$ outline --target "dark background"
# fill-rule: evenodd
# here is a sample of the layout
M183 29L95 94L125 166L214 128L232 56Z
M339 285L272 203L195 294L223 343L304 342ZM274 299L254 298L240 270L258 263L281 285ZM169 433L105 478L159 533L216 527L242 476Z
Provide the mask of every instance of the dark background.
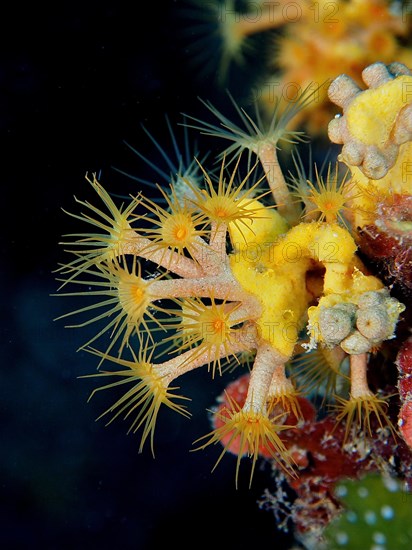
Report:
M141 127L141 122L167 149L171 143L165 127L165 113L173 123L181 120L181 112L197 114L203 111L197 97L219 101L221 92L214 87L213 76L200 78L193 61L201 50L213 60L216 50L194 46L197 31L183 2L71 2L17 4L2 8L0 41L1 221L2 225L0 281L1 285L0 470L0 547L5 548L158 548L161 540L185 548L288 548L288 537L277 531L272 512L259 510L257 502L271 482L268 468L256 473L253 488L247 489L249 468L241 468L240 489L235 489L235 458L227 455L213 474L211 470L220 452L218 447L190 454L193 440L211 430L206 409L212 406L225 384L202 371L179 381L183 394L192 397L190 421L162 410L155 436L155 460L148 446L138 454L139 436L126 435L127 426L119 420L108 427L94 419L113 402L108 391L85 403L95 382L76 378L95 371L96 358L76 350L85 340L82 330L64 329L64 322L52 320L74 307L69 299L49 296L58 288L53 271L66 258L58 242L74 225L61 208L77 212L73 197L95 200L84 176L88 172L101 172L101 182L111 192L125 195L136 190L136 183L113 170L113 166L152 180L153 171L124 145L125 139L155 163L159 157Z

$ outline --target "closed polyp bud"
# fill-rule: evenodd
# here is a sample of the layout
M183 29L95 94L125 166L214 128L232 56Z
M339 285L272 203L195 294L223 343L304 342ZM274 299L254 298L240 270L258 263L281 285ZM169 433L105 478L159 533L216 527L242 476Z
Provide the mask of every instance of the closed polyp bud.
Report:
M383 304L384 300L387 296L387 292L377 291L368 291L363 293L360 297L358 301L358 308L367 308L372 307L379 306Z
M333 307L321 309L319 316L319 327L322 337L326 344L331 345L339 344L351 331L353 326L353 316L339 306L335 306Z
M344 312L351 317L352 320L354 320L357 309L357 307L354 303L348 302L344 302L334 305L332 309L337 309L342 311Z
M361 334L373 342L377 342L385 340L390 336L392 325L390 322L388 314L384 307L367 307L369 308L358 309L356 325Z
M369 340L362 335L359 331L355 330L354 332L340 343L341 348L348 354L355 355L369 352L372 346Z

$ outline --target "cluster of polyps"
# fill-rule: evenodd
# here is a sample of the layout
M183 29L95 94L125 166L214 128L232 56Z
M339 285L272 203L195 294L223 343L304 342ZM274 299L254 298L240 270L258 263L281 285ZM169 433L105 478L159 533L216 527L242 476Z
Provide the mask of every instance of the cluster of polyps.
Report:
M251 94L270 115L278 98L292 99L298 90L302 90L314 83L320 84L336 77L336 67L360 85L362 70L377 60L389 64L395 59L409 67L412 65L412 55L409 42L411 15L408 3L394 2L390 0L330 0L292 2L288 0L270 0L240 3L233 0L214 0L207 3L191 0L194 5L198 5L200 23L197 28L194 20L193 28L203 40L199 37L199 61L203 62L201 70L211 65L215 59L220 59L219 77L227 85L232 64L247 66L257 60L262 64L262 58L254 43L257 36L267 39L265 58L269 60L264 70L265 74L254 86ZM328 100L325 86L318 90L318 100L300 112L294 121L294 125L304 124L311 133L325 133L328 121L337 110ZM214 35L220 50L216 56L209 55Z
M156 418L162 404L182 414L190 415L173 383L177 377L203 366L211 370L211 376L221 375L227 365L251 365L251 374L243 406L230 399L221 416L223 424L204 437L199 447L222 441L236 442L239 456L250 455L254 466L260 449L264 448L286 472L294 473L293 459L282 441L281 431L292 427L283 423L287 413L300 417L298 396L319 377L316 360L302 379L293 375L293 359L304 347L323 351L318 370L330 368L334 378L348 379L341 367L348 356L350 364L350 385L328 384L328 397L337 399L337 421L347 419L347 437L352 424L370 433L370 415L376 416L381 426L394 430L385 411L387 400L369 389L366 373L369 353L393 335L404 306L391 296L380 280L367 272L356 253L357 246L341 212L369 191L364 186L358 189L346 175L339 184L339 170L329 170L325 181L318 173L315 181L296 180L290 188L278 163L277 150L281 141L300 137L286 129L289 123L311 96L303 94L299 101L275 114L269 127L265 130L239 109L244 128L235 125L211 106L220 123L216 126L194 119L199 129L233 143L222 153L220 173L216 177L199 164L197 180L179 173L166 190L158 188L164 205L138 194L126 206L118 207L95 178L88 180L106 207L103 211L88 202L77 201L87 210L73 217L92 226L95 232L81 233L72 244L74 259L60 267L62 285L80 285L86 290L64 294L90 296L95 302L66 315L86 315L86 321L73 327L106 321L102 329L82 346L100 358L99 372L91 376L116 379L100 388L128 387L124 394L104 413L130 418L132 431L142 430L141 448L149 437L152 449ZM245 149L258 160L239 178L241 156ZM104 352L91 346L109 331L112 340ZM370 102L379 120L382 101ZM404 103L397 97L386 100L403 109ZM368 146L370 139L366 117L363 136ZM355 334L364 346L347 344ZM263 178L255 178L259 165L263 168ZM101 365L114 364L114 370L103 370ZM399 87L392 86L390 90L399 95ZM143 267L152 266L146 277Z

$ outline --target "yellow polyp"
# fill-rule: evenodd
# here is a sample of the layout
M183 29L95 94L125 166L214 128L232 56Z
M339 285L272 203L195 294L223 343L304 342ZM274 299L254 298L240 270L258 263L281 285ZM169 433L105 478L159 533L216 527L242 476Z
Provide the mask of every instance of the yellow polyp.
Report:
M344 202L341 196L336 192L333 196L331 192L327 192L322 196L318 197L317 202L318 209L321 213L321 216L324 217L327 223L332 223L336 221L338 217L339 211L343 208Z
M250 480L251 484L257 460L262 446L284 471L291 476L295 475L293 459L278 434L282 431L294 427L275 423L275 419L270 419L266 412L241 409L238 404L228 396L229 407L225 407L218 416L224 424L194 442L194 444L206 439L208 440L194 450L203 449L209 445L227 441L226 445L218 458L213 470L217 467L226 452L230 449L237 448L236 480L236 488L238 485L238 481L240 462L244 456L250 457L252 461Z
M139 452L141 453L146 440L149 440L151 449L154 457L154 434L159 410L163 405L187 417L191 417L185 406L175 402L179 400L190 400L183 396L172 392L178 388L168 386L164 378L155 370L155 366L149 362L151 356L148 352L147 343L141 342L142 345L136 357L132 349L133 361L124 360L90 348L87 351L119 366L122 370L104 371L84 377L113 378L118 380L96 388L90 395L89 400L99 391L107 389L114 389L128 385L122 396L104 412L99 416L97 420L108 415L113 415L106 425L111 424L116 418L121 417L130 421L129 432L136 432L142 430Z
M349 170L344 173L342 177L339 174L339 165L336 163L333 171L331 163L328 166L326 177L320 175L316 164L315 169L316 181L313 183L307 179L307 188L300 183L296 187L296 194L305 204L305 213L302 220L311 219L316 219L319 221L325 221L330 224L340 221L346 227L346 222L344 216L344 212L348 210L347 204L350 197L353 193L353 187L352 180L350 180L351 185L347 185L349 174Z
M151 300L147 288L148 284L144 280L137 277L136 275L125 272L122 275L118 283L118 290L119 302L126 313L130 322L133 323L138 324L142 318Z
M141 201L146 210L154 216L151 220L155 226L151 228L142 230L146 238L148 238L151 244L146 247L146 254L162 251L166 253L168 249L182 256L187 252L191 253L198 240L206 235L205 226L205 219L203 215L195 210L195 208L188 202L180 202L174 187L170 184L169 193L160 188L159 189L167 204L167 210L146 197ZM149 219L146 213L145 215L140 217L145 220Z
M202 209L207 212L211 219L225 223L237 218L239 215L239 211L237 203L229 197L221 196L214 196L212 197L207 197L202 204Z
M161 231L159 233L163 241L166 246L184 247L189 245L191 243L196 232L196 228L193 222L191 214L187 212L181 212L167 215L162 221Z
M166 340L173 341L173 352L181 352L186 349L191 349L186 358L185 364L193 362L203 354L207 356L208 369L212 372L213 379L217 371L222 372L221 363L231 358L237 361L234 349L239 347L237 330L233 327L244 321L244 319L232 319L232 315L240 305L228 302L216 303L212 291L210 297L211 304L207 305L197 298L177 301L181 308L179 314L180 322L172 326L178 332Z
M87 201L82 201L75 198L76 202L85 208L85 212L80 214L74 214L64 211L70 216L80 221L91 225L91 232L79 233L70 236L79 238L71 242L61 242L66 246L74 246L72 251L76 257L70 263L62 265L57 271L70 275L64 282L62 286L74 281L80 275L105 262L110 263L123 253L123 247L131 244L138 236L131 224L135 216L134 211L140 203L140 197L133 197L126 207L117 208L110 195L102 186L94 174L92 180L86 175L86 180L98 195L106 209L98 208Z
M388 407L388 398L380 398L370 392L366 394L358 397L349 396L348 400L335 395L338 404L330 406L338 412L336 419L337 426L342 421L346 422L346 428L343 443L347 441L352 428L356 431L362 430L364 434L370 437L374 437L375 433L371 425L371 418L375 417L381 429L387 428L391 433L393 437L396 437L396 431L386 411Z

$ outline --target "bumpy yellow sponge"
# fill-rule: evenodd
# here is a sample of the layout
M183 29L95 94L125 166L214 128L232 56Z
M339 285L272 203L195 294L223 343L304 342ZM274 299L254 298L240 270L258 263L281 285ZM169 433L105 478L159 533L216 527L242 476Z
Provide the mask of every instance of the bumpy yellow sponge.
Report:
M381 63L376 63L364 69L362 76L369 89L362 91L351 78L341 75L332 82L329 91L329 98L343 109L343 115L337 117L330 122L328 130L330 138L333 142L344 145L338 159L349 166L358 191L351 202L354 225L361 227L374 222L378 204L396 194L409 196L412 184L412 75L409 69L400 63L394 63L388 66Z

